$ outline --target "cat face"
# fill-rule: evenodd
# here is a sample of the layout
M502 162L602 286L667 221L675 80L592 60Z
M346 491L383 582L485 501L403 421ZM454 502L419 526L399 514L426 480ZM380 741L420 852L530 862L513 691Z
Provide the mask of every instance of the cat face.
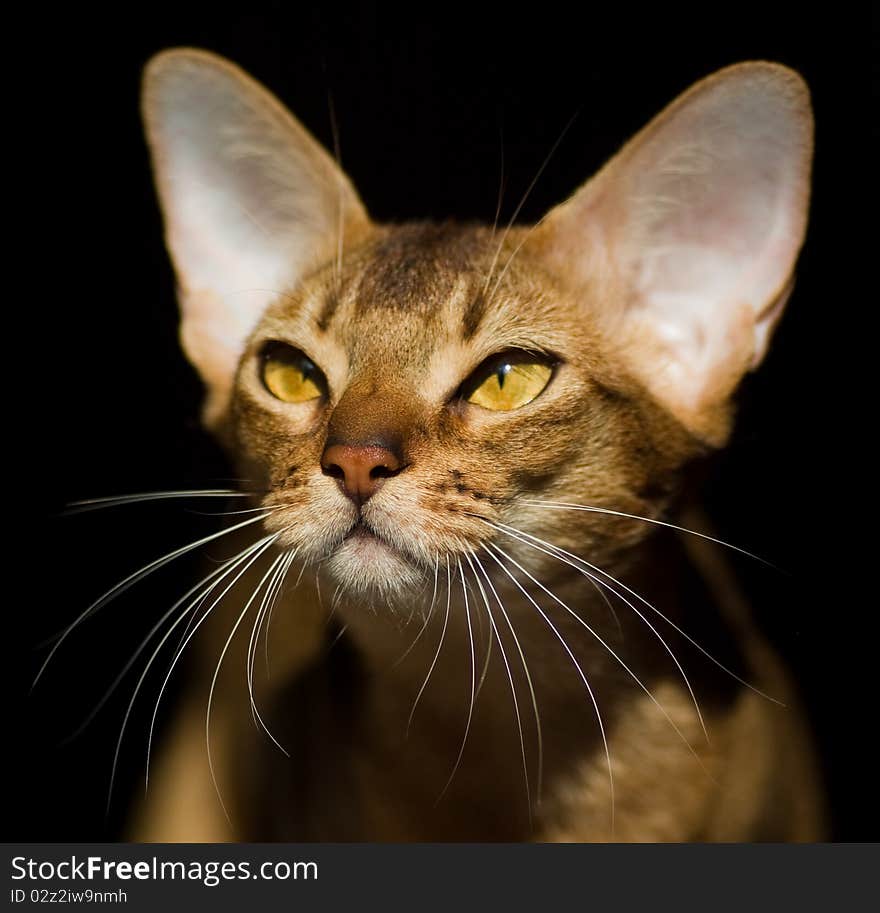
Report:
M799 76L771 64L741 64L699 84L658 117L588 184L533 228L496 229L448 224L373 225L347 177L281 105L236 68L212 55L180 49L156 57L146 72L144 110L169 239L181 287L183 345L208 386L205 420L226 442L270 514L264 525L300 558L323 563L344 587L389 594L418 585L439 566L453 564L513 529L540 536L548 515L535 501L578 504L655 517L674 492L677 472L690 457L726 439L732 393L744 372L759 362L791 287L791 272L804 233L811 141L809 101ZM645 533L645 527L618 516L585 512L568 513L552 529L557 546L588 548L598 561L610 562ZM517 539L506 545L525 562L541 562L541 553Z
M484 288L500 238L488 228L425 224L371 231L345 257L341 271L328 264L271 304L246 345L232 394L231 421L244 475L269 492L263 503L281 509L267 520L268 529L283 533L280 542L313 562L329 556L329 570L348 587L399 588L498 536L497 522L528 530L536 525L526 498L595 503L639 513L653 509L690 439L609 357L605 341L579 316L579 310L527 256L512 262L498 287ZM569 525L572 542L588 540L595 555L630 542L612 518L585 515ZM303 355L314 380L305 391L280 389L271 372L287 370L301 386ZM510 258L524 232L516 232L502 246L501 264ZM354 449L334 463L334 448ZM358 468L367 477L359 489ZM366 465L356 465L362 450Z

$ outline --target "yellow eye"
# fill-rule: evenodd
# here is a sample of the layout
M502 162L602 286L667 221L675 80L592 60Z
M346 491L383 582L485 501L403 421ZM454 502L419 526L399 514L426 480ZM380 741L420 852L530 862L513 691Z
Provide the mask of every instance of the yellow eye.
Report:
M262 381L271 394L281 401L288 403L302 403L320 398L326 390L326 383L321 372L313 362L299 350L282 343L270 343L264 351L262 359Z
M552 367L546 363L509 356L499 358L491 363L488 374L480 372L484 378L466 397L469 402L494 411L507 411L520 408L535 399L547 387L553 372Z

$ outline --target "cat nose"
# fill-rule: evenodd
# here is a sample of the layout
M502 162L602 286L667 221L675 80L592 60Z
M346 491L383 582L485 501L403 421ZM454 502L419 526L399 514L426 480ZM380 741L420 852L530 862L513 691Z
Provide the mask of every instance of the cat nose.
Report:
M344 493L359 506L373 496L387 478L397 475L403 467L400 458L389 448L379 443L363 444L346 444L334 443L327 446L322 454L321 465L323 473L337 479Z

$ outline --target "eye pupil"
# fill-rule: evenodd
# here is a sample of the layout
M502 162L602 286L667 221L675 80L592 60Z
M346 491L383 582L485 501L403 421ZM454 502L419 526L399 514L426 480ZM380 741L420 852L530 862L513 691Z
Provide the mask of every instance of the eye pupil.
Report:
M263 384L274 397L288 403L296 403L316 400L326 393L326 382L320 369L301 351L285 343L271 342L263 348L261 374Z
M524 351L512 351L489 359L473 373L463 386L463 395L468 402L493 411L508 411L520 408L535 399L549 383L554 371L552 361L545 356Z

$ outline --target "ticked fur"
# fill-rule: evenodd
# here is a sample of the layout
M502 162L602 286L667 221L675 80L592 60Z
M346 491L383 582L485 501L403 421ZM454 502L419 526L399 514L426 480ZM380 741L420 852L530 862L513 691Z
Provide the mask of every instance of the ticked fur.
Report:
M806 223L812 131L808 94L799 76L775 64L751 63L729 68L694 86L643 130L599 174L535 226L499 229L450 223L373 224L347 177L279 102L231 64L204 52L176 49L155 57L146 71L143 111L181 297L183 347L206 383L205 423L222 439L262 508L272 545L309 570L303 587L280 593L271 640L290 654L258 688L273 722L295 748L287 760L251 735L246 690L220 677L215 746L233 829L180 830L172 812L181 773L167 773L141 836L273 839L572 839L576 840L811 839L820 827L809 754L796 718L744 684L790 699L784 675L749 623L726 624L699 561L655 521L677 502L687 465L727 439L738 381L760 362L788 294ZM482 409L459 395L466 378L488 358L505 350L536 353L554 362L552 381L531 403L508 413ZM393 447L404 467L364 503L354 503L321 467L329 441ZM260 379L261 353L278 341L305 352L327 377L326 397L293 405L273 398ZM311 578L337 588L332 609L345 633L340 647L323 660L319 600ZM693 641L712 641L716 666L689 675L678 658L683 630ZM188 702L170 751L193 764Z

